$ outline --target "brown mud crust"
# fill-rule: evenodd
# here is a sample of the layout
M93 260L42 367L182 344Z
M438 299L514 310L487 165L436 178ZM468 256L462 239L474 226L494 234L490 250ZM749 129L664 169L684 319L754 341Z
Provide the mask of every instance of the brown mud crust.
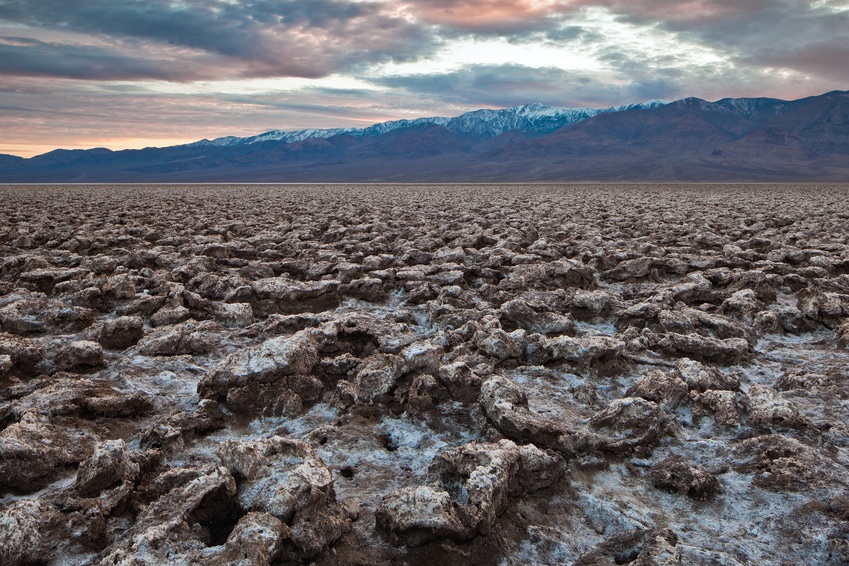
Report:
M847 564L849 555L849 186L800 185L346 186L96 186L0 186L0 564L308 564L328 565L452 564Z

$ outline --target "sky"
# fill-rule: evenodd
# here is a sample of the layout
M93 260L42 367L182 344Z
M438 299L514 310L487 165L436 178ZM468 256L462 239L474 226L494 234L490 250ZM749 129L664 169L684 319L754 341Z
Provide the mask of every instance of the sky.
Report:
M28 157L60 147L70 149L163 146L228 135L248 136L274 129L360 127L392 119L454 115L480 108L498 108L534 102L571 107L604 107L658 99L748 97L795 99L849 88L849 0L482 0L475 2L445 0L0 0L0 152Z

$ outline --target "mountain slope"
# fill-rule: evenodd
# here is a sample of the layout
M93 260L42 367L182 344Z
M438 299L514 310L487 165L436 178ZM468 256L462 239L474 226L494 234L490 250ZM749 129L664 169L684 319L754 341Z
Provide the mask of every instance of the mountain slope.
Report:
M849 181L849 92L833 92L790 102L766 98L725 99L714 102L689 98L666 104L641 104L598 113L575 121L575 116L537 104L501 110L480 110L449 119L425 119L381 124L360 130L310 136L295 141L267 140L217 145L212 143L113 152L105 149L82 151L59 150L26 160L0 161L0 182L381 182L670 181ZM558 126L560 120L573 120Z
M0 167L7 166L11 166L20 165L24 163L24 158L12 155L0 154Z
M356 137L372 137L398 130L426 125L440 125L457 134L468 134L481 137L493 137L511 131L540 134L549 133L569 124L584 120L599 114L639 108L656 108L667 103L660 100L651 100L642 103L610 108L574 108L556 107L537 103L496 110L484 109L468 112L453 118L431 117L383 122L364 128L307 129L294 131L273 130L255 136L245 137L226 136L212 140L201 140L186 145L193 147L212 146L227 147L235 145L246 145L267 141L297 142L312 138L327 138L344 134Z

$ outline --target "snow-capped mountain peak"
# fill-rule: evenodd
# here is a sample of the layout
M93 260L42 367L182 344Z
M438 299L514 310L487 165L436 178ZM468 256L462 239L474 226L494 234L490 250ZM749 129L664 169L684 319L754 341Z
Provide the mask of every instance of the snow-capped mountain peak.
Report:
M445 127L453 132L482 137L494 137L510 131L519 131L529 135L549 133L570 124L604 113L655 108L669 103L654 99L640 103L608 108L574 108L551 106L540 103L525 104L502 109L483 109L471 111L455 117L427 117L408 120L404 119L379 123L363 128L306 129L293 131L272 130L253 136L245 137L227 136L209 140L205 139L186 145L193 146L217 146L221 147L251 144L268 141L296 142L311 138L328 138L343 134L359 137L374 136L405 128L426 125L437 125Z

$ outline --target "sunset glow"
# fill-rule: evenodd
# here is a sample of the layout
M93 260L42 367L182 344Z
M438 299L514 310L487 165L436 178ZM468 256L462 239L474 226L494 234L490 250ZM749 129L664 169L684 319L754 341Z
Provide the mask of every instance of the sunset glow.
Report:
M593 0L552 1L498 0L470 3L453 0L421 1L292 0L244 2L236 0L157 0L141 3L124 0L97 0L84 2L15 0L0 3L0 127L4 133L0 152L29 157L56 148L108 147L113 149L176 144L225 135L252 135L266 130L356 126L388 119L430 115L452 115L473 109L539 102L563 106L610 106L656 99L762 96L790 99L848 87L849 71L849 4L843 0L803 3L781 0L746 3L715 0L696 2Z

